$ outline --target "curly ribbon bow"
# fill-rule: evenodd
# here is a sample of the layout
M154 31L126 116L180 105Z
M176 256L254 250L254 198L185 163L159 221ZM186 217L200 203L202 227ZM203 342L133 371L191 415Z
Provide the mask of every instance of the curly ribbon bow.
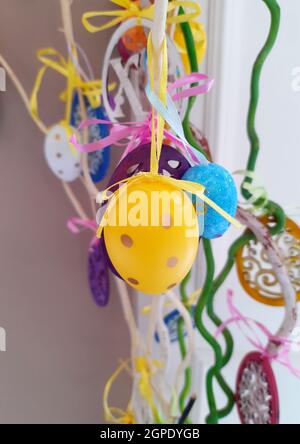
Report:
M80 229L89 229L93 231L95 231L97 227L96 221L92 220L88 220L90 219L85 220L77 217L72 217L74 218L70 218L67 222L67 226L70 231L74 234L79 234L82 230Z
M83 96L87 98L89 103L94 109L101 105L102 84L101 80L83 80L79 74L72 57L66 59L58 51L53 48L45 48L37 51L37 58L42 64L42 66L38 72L33 88L29 103L32 117L37 120L40 120L38 109L38 96L42 83L45 74L48 69L52 69L67 79L67 89L60 95L60 99L66 103L65 117L61 123L65 130L69 141L72 133L70 126L72 108L72 103L74 90L78 89L82 91ZM115 85L111 84L108 89L111 91ZM74 146L70 145L71 150L74 150Z
M122 124L117 124L109 121L94 119L83 121L78 128L80 130L95 124L111 125L112 129L109 136L98 141L88 144L78 144L76 135L72 135L71 142L79 151L86 152L92 152L103 149L108 146L113 145L118 145L123 146L118 143L123 139L130 138L130 142L127 145L121 158L123 158L140 144L148 143L151 139L151 125L152 113L144 122L122 122ZM209 92L214 82L214 80L203 74L199 73L192 73L181 78L168 86L168 91L174 101L180 100L195 95L205 94ZM199 160L204 161L202 156L192 147L188 144L184 144L179 137L174 136L170 131L164 129L164 137L172 142L176 146L186 153L192 164L198 164ZM168 117L169 126L177 132L178 121L173 122L173 116ZM205 82L195 86L187 88L190 84L199 83L203 81ZM182 137L182 132L180 129L179 132ZM178 91L181 87L182 91Z
M77 72L77 70L71 58L65 59L63 55L53 48L45 48L37 51L37 58L43 65L40 69L37 75L31 96L30 103L31 110L33 115L38 116L37 96L41 86L44 75L49 68L52 69L63 76L67 79L67 88L60 96L61 100L66 101L71 101L67 104L68 108L66 114L66 121L69 122L71 116L71 102L74 89L81 89L83 93L89 100L91 106L96 107L100 106L101 88L101 80L84 81Z
M82 23L86 30L91 33L95 33L112 27L131 18L144 19L152 20L154 12L154 5L141 9L138 2L127 0L112 0L110 1L124 9L119 9L107 11L92 11L84 13L82 17ZM168 13L175 11L178 7L183 6L192 10L192 12L177 16L173 16L167 17L167 23L177 24L189 21L197 17L201 14L201 7L194 1L182 1L176 0L169 3L168 8ZM104 24L99 26L93 25L90 21L90 19L94 19L98 17L116 17Z
M298 378L300 378L300 369L295 368L292 364L289 357L290 350L292 345L300 346L296 341L290 340L287 338L275 336L261 323L243 315L234 304L233 299L234 294L232 290L228 290L227 295L227 305L231 315L231 318L221 324L215 334L215 338L226 329L231 324L235 322L249 343L271 361L274 361L286 367L292 374ZM281 344L281 349L275 354L269 352L267 348L258 337L257 332L253 327L254 326L264 334L268 341L274 343ZM241 326L242 325L247 328L251 333L251 338L247 333L246 334Z
M139 390L141 394L148 403L151 409L154 419L156 423L162 423L161 419L153 398L153 393L151 385L151 378L154 370L151 370L149 363L145 357L137 357L135 360L135 367L136 371L139 375ZM155 368L162 368L162 363L158 360L153 360L151 365Z
M86 229L90 229L91 230L95 233L97 229L97 225L95 221L93 220L88 220L90 219L85 220L77 217L71 217L73 218L69 218L67 222L67 226L70 232L74 234L78 234L84 230ZM94 235L91 242L91 246L97 241L97 237Z
M162 423L162 421L158 410L155 404L151 382L151 378L155 372L155 369L160 369L163 365L160 361L155 359L150 362L143 356L135 357L134 364L134 369L135 375L138 379L138 387L140 394L146 401L150 407L155 421L157 423ZM129 365L130 360L122 362L105 384L103 395L103 406L106 420L112 423L119 424L136 424L136 419L130 402L125 410L109 406L108 398L113 385L117 379L124 370L129 370L128 363Z

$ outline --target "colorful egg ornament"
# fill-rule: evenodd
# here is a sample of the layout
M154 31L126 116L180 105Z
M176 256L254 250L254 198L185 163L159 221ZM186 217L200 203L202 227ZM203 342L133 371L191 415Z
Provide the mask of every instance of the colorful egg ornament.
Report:
M245 356L240 365L237 377L236 388L236 399L239 416L242 424L279 424L279 399L277 385L276 381L269 359L260 352L251 352Z
M198 223L193 204L186 194L159 175L153 176L142 175L127 183L125 193L124 186L114 193L115 198L107 213L106 223L103 230L105 242L108 254L116 270L127 283L137 290L149 294L161 294L176 286L187 274L190 270L196 257L198 246ZM169 205L164 205L164 196ZM186 222L186 214L190 216Z
M135 174L149 171L150 167L150 143L141 145L132 151L118 164L109 182L109 186ZM181 179L185 172L190 168L190 164L186 158L177 149L165 144L162 147L158 169L159 174L175 178L176 179Z
M80 154L74 147L73 150L69 142L69 135L65 127L61 124L57 124L50 129L46 136L44 146L44 152L47 163L52 172L60 179L66 182L71 182L77 179L81 173Z
M206 188L205 193L208 197L231 216L235 216L237 208L237 192L235 184L232 177L228 171L219 165L210 162L208 165L197 165L189 169L181 179L201 184ZM204 228L202 236L207 239L213 239L222 236L227 230L230 224L223 216L219 214L212 208L205 205L204 212ZM194 200L196 207L203 205L200 199L195 197ZM199 226L203 220L203 211L197 211L199 216Z
M257 301L266 305L273 306L285 306L285 301L282 292L282 288L278 280L278 278L261 243L255 240L251 240L238 251L236 257L236 268L240 283L247 294ZM283 231L272 237L281 253L285 267L288 271L291 282L296 294L297 301L300 301L300 228L293 220L286 218L285 227ZM271 216L261 218L261 222L271 227L274 222Z
M131 52L129 53L134 53L139 52L147 48L147 37L145 33L144 28L141 26L137 26L132 28L131 28L125 32L121 38L121 40L123 44L127 51Z

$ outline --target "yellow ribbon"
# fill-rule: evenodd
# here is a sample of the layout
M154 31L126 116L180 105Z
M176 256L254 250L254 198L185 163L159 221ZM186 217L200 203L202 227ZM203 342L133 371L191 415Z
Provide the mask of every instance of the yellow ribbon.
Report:
M141 395L148 403L151 409L154 419L156 423L162 423L159 413L154 401L153 396L153 391L151 385L151 378L153 375L153 371L150 367L148 360L144 357L140 356L135 359L135 366L136 370L140 377L139 382L139 390ZM163 367L162 363L158 360L153 360L152 365L157 368L161 368Z
M108 401L109 395L113 385L116 380L122 372L126 367L129 361L124 361L120 365L108 380L105 385L103 396L103 406L104 410L105 418L108 422L116 424L136 424L136 420L130 402L128 405L126 410L121 409L116 407L110 407Z
M156 423L162 423L160 415L154 401L153 392L151 385L151 378L155 372L155 369L163 368L163 365L161 361L155 359L150 362L143 356L135 358L134 364L134 368L139 379L138 382L138 389L142 397L146 400L150 407L154 419ZM106 420L111 423L118 424L136 424L136 419L130 402L125 410L109 406L109 402L108 399L113 385L122 372L128 367L130 360L128 360L121 363L107 381L104 388L103 397L103 407Z
M153 20L154 10L154 5L141 9L138 3L130 0L109 0L123 9L104 11L90 11L83 14L82 19L82 23L86 30L92 33L98 32L107 29L127 20L133 18ZM167 17L167 24L177 24L189 21L200 15L201 11L200 6L194 1L186 1L174 0L168 4L168 13L172 12L181 6L192 10L192 12L177 16L173 16ZM89 19L94 19L98 17L115 17L103 25L98 26L91 23Z
M159 98L165 106L167 95L168 69L167 43L165 37L161 50L161 54L155 54L155 58L153 57L154 53L152 38L152 31L151 31L148 38L147 51L148 56L149 74L150 87L153 91L155 88L155 80L156 80L159 86ZM164 130L165 122L162 116L152 108L152 121L151 144L150 167L150 172L156 174L157 174L164 135ZM154 78L154 72L158 72L159 79ZM161 61L161 66L155 66L155 61L158 65ZM157 121L157 128L156 125L156 119Z
M68 126L71 119L73 93L75 89L80 89L85 97L87 97L90 104L93 108L99 107L101 103L102 84L101 80L84 81L78 73L74 64L70 57L68 60L63 57L63 55L53 48L45 48L37 51L37 58L42 64L35 80L30 100L30 110L33 117L39 120L38 105L38 96L42 83L45 74L48 69L52 69L67 79L67 89L60 95L60 99L66 102L65 122L65 126ZM109 92L116 86L112 83L109 87Z

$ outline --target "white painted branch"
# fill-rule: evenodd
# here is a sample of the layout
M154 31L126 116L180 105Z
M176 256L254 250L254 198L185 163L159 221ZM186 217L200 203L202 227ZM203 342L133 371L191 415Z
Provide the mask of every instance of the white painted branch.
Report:
M168 2L168 0L156 0L154 8L154 17L152 31L152 38L153 46L156 51L160 51L164 38L165 34Z
M166 26L167 12L168 4L168 0L156 0L154 7L154 17L152 29L152 41L154 53L154 89L156 94L159 95L160 87L160 81L162 65L162 46L165 36Z

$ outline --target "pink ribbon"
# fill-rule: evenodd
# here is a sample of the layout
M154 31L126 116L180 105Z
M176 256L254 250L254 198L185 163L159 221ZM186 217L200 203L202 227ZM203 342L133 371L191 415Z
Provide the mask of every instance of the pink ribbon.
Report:
M86 229L92 230L95 234L97 227L96 221L92 220L86 220L76 217L72 217L74 218L69 218L67 222L67 226L70 232L74 234L78 234ZM98 240L96 236L94 236L91 242L91 246L92 245Z
M77 140L76 134L72 135L70 141L79 151L89 153L101 150L111 145L115 145L124 148L124 143L120 143L123 139L129 139L129 143L126 146L121 160L130 152L138 146L147 143L151 142L151 112L144 122L123 122L122 124L100 119L89 119L84 121L79 125L78 130L86 128L90 126L99 124L112 126L109 136L95 142L87 144L80 144ZM214 80L203 74L197 73L193 73L177 80L169 86L168 90L170 94L179 88L205 80L203 84L191 87L183 90L172 95L173 100L177 101L181 99L209 92L213 84ZM196 164L200 162L192 147L184 143L176 136L167 130L164 130L164 137L170 140L176 146L186 153Z
M212 87L214 83L214 79L209 78L207 75L199 73L192 73L185 76L175 81L168 86L168 91L171 95L173 100L176 101L193 96L195 96L208 93ZM178 92L179 93L171 94L176 89L182 88L188 85L201 82L199 81L204 80L206 81L203 84L191 87Z
M80 228L86 229L90 229L94 232L97 228L97 223L93 220L85 220L80 218L74 217L69 219L68 218L67 225L68 229L74 234L77 234L84 230Z
M233 299L233 291L228 289L227 296L227 303L231 316L231 318L224 322L222 324L215 333L215 337L219 336L230 324L235 323L251 345L258 350L271 361L274 361L286 367L292 374L298 378L300 378L300 369L295 368L291 362L289 356L290 350L292 345L300 345L296 341L290 340L286 338L275 336L261 323L243 315L234 304ZM265 335L269 342L276 344L281 347L277 354L271 353L267 350L267 347L263 345L262 341L258 338L257 333L253 327L253 325L256 327ZM241 326L241 324L249 330L253 336L252 338L245 332Z

